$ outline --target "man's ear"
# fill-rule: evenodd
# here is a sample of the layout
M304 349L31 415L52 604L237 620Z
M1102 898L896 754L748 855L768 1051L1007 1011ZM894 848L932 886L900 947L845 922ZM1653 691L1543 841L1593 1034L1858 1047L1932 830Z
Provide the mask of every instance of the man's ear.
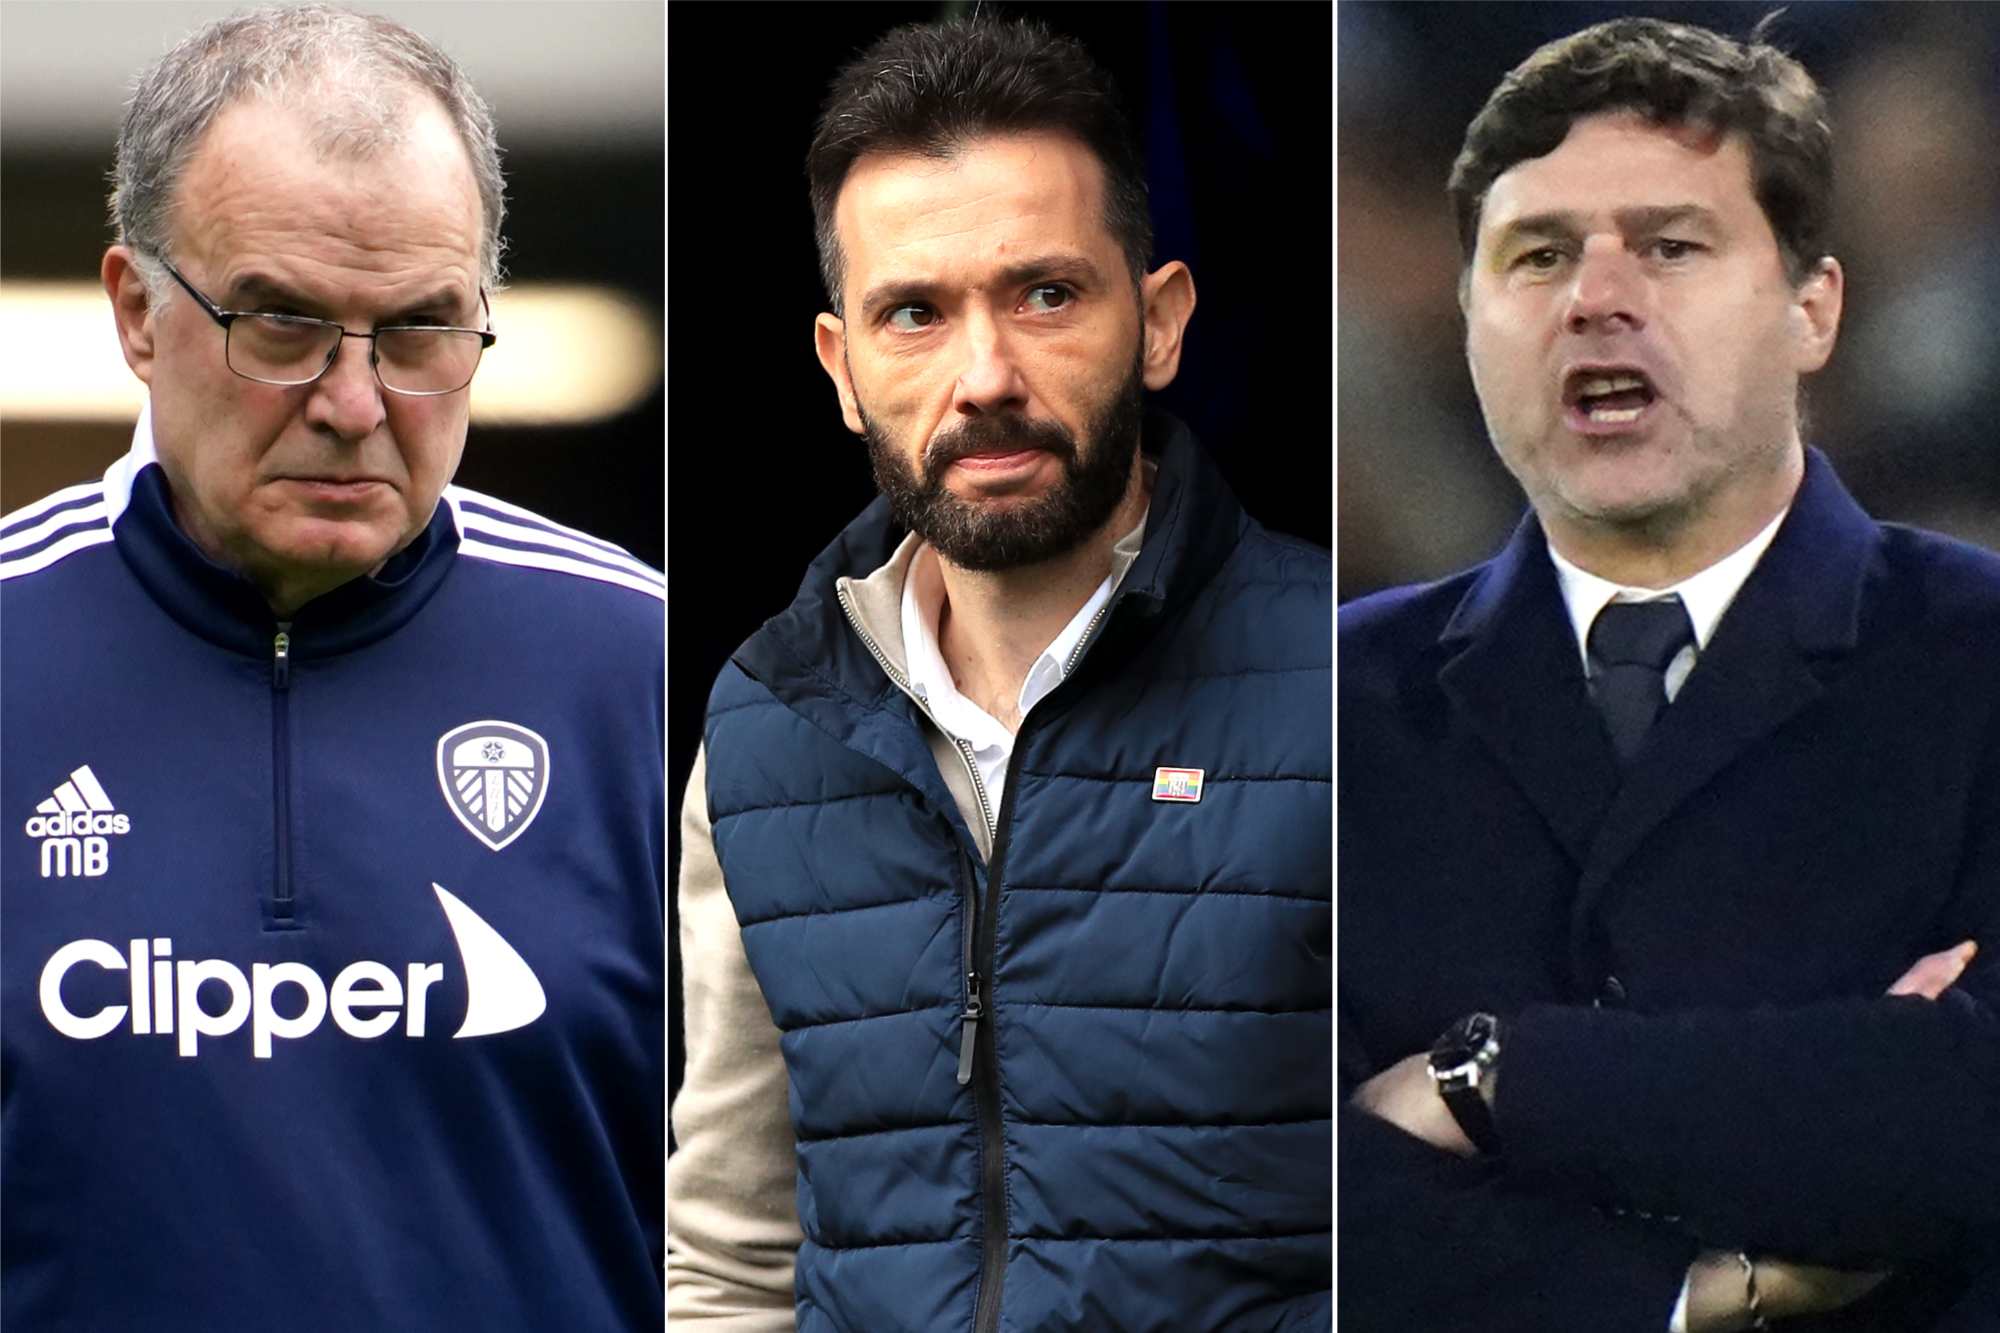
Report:
M816 318L815 333L816 351L822 367L834 383L840 403L844 421L850 431L862 435L865 430L857 398L854 391L846 355L844 324L841 318L830 313L822 313Z
M1141 279L1140 290L1144 345L1142 363L1145 388L1156 390L1166 387L1177 375L1185 327L1196 306L1196 295L1191 273L1181 261L1172 261Z
M155 349L155 331L150 293L138 269L134 253L128 246L116 245L108 250L101 264L101 280L112 305L117 332L124 358L138 379L149 385Z
M1813 271L1797 289L1795 311L1799 333L1795 369L1802 375L1821 369L1829 358L1835 345L1844 298L1844 273L1838 261L1830 256L1821 258Z

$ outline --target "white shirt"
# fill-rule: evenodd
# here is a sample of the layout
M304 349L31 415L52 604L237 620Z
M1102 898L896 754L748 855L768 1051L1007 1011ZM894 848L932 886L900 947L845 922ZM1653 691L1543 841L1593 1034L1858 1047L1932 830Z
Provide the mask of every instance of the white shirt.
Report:
M901 605L902 634L912 692L925 703L934 721L947 734L969 746L996 820L1003 801L1006 771L1016 737L1004 725L960 693L938 647L938 626L944 599L942 573L935 553L926 543L913 558L903 586ZM1068 661L1115 590L1115 573L1108 575L1031 666L1018 695L1017 706L1021 717L1064 680ZM1143 530L1143 514L1133 533Z
M1586 572L1549 547L1586 675L1590 673L1587 643L1588 632L1597 614L1612 601L1643 602L1680 598L1692 623L1695 639L1668 664L1664 681L1665 695L1670 703L1680 690L1730 604L1770 544L1789 510L1789 506L1740 548L1705 569L1666 589L1628 588Z

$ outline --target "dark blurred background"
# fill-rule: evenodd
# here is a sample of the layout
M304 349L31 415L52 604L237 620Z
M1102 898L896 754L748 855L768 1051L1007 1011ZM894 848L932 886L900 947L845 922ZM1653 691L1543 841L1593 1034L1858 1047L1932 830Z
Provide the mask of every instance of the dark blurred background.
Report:
M812 318L824 309L802 163L819 105L837 68L891 26L965 12L954 4L725 5L681 2L669 8L669 383L675 395L670 456L669 753L671 788L678 796L699 742L707 690L731 651L791 600L809 562L873 497L862 442L847 432L813 349ZM1333 9L1325 4L1155 3L984 4L981 12L1038 19L1083 41L1115 77L1147 153L1158 258L1188 261L1199 292L1179 379L1155 400L1187 421L1213 452L1250 513L1275 529L1331 543L1331 210ZM678 1087L682 1052L673 1027L673 1086Z
M2000 4L1820 2L1787 7L1772 34L1827 90L1836 140L1837 213L1830 247L1846 268L1847 300L1839 345L1828 367L1807 382L1807 441L1825 449L1861 502L1875 513L2000 547L2000 95ZM1743 38L1775 4L1405 3L1345 0L1338 6L1339 574L1341 597L1449 573L1493 552L1525 507L1488 445L1464 363L1455 285L1461 260L1443 185L1467 124L1502 76L1542 43L1604 19L1636 13L1696 23Z
M390 0L358 7L403 21L439 43L463 65L495 111L508 189L507 277L517 291L552 282L599 284L631 298L658 331L662 315L664 13L661 5L620 0L521 0L476 6L427 0ZM137 72L197 26L238 9L236 4L5 0L0 15L0 286L24 280L95 280L103 250L112 240L105 203L119 117ZM663 561L664 393L655 375L651 391L611 417L560 425L493 425L479 420L479 383L473 385L475 418L458 481L621 544L655 567ZM0 510L12 511L59 487L95 477L130 445L130 416L120 420L0 420ZM102 338L114 337L107 303Z

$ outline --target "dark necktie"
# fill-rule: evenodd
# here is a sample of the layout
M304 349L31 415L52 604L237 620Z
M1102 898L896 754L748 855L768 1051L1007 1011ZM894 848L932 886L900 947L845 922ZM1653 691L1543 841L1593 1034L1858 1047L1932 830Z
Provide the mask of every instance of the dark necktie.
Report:
M1669 599L1644 602L1610 602L1598 613L1587 635L1587 649L1592 668L1592 694L1621 763L1629 763L1657 716L1666 707L1665 670L1678 653L1694 640L1693 627L1678 596Z

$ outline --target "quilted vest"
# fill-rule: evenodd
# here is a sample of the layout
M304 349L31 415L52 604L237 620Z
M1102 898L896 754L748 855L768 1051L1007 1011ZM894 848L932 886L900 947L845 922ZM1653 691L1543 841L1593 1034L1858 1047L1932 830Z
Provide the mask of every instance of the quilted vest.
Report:
M833 580L879 567L902 534L878 500L813 565L796 602L741 648L712 694L706 744L714 839L749 958L782 1035L797 1141L802 1242L796 1284L800 1333L1263 1331L1325 1328L1330 1320L1331 573L1324 551L1269 534L1247 518L1184 426L1155 413L1146 443L1163 442L1144 547L1067 680L1030 712L1017 738L990 863L983 862L927 746L919 712L845 618ZM1198 787L1161 769L1201 769Z

